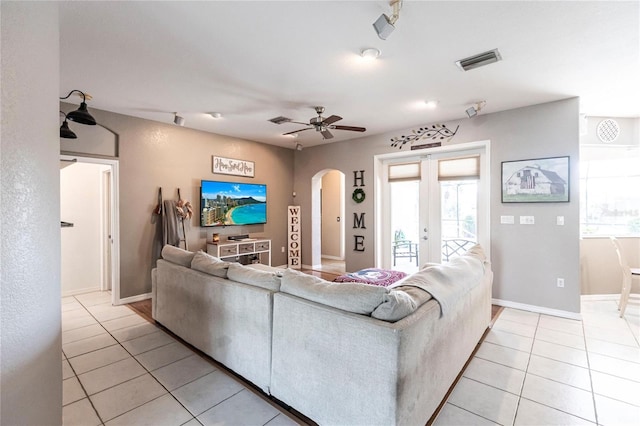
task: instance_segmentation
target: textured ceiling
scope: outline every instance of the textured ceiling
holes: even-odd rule
[[[405,0],[394,32],[385,41],[378,38],[371,24],[382,14],[392,10],[386,1],[70,2],[60,2],[61,96],[76,88],[92,94],[91,107],[172,124],[174,111],[186,119],[186,127],[293,148],[294,140],[280,134],[304,127],[293,123],[276,125],[266,120],[282,115],[304,123],[314,116],[313,105],[326,106],[325,117],[334,114],[344,117],[340,125],[367,127],[367,133],[333,130],[335,138],[325,142],[314,130],[301,132],[298,139],[305,147],[466,117],[465,110],[476,101],[487,100],[484,112],[495,112],[579,95],[582,114],[602,116],[640,116],[640,2],[592,1],[498,1],[442,2]],[[498,47],[503,61],[463,73],[455,65],[456,60]],[[380,59],[367,62],[357,54],[367,46],[381,49]],[[424,100],[437,99],[437,109],[424,108]],[[224,118],[212,119],[206,112],[221,112]]]

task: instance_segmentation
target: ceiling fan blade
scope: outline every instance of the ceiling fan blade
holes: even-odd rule
[[[321,133],[324,139],[329,139],[333,138],[333,135],[327,130],[322,130]]]
[[[342,120],[342,117],[336,115],[332,115],[329,117],[322,121],[327,125],[331,124],[340,120]]]
[[[300,124],[303,125],[308,126],[311,124],[309,123],[300,122],[294,121],[290,121],[290,123]]]
[[[284,135],[288,135],[293,134],[307,130],[313,129],[311,128],[304,128],[306,129],[302,129],[289,132],[282,134]]]
[[[366,128],[362,127],[348,126],[335,125],[331,127],[332,129],[343,130],[354,131],[358,132],[362,132],[366,131]]]

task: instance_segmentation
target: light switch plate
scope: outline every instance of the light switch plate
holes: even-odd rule
[[[564,225],[564,216],[557,216],[557,225],[562,226],[560,225]]]
[[[533,225],[535,222],[534,216],[520,216],[520,224],[523,225]]]
[[[500,216],[500,223],[503,224],[514,224],[514,216]]]

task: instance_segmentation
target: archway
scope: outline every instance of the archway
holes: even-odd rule
[[[327,269],[327,264],[339,262],[338,270],[344,270],[344,220],[345,208],[344,197],[345,175],[340,170],[324,169],[315,174],[312,178],[312,236],[311,240],[312,256],[312,268],[319,270]]]

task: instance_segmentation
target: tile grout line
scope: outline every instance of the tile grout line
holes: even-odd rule
[[[86,398],[90,404],[95,413],[99,420],[101,425],[104,425],[105,423],[100,415],[84,386],[80,380],[77,373],[76,373],[75,369],[69,360],[65,353],[65,358],[67,359],[68,363],[74,374],[74,376],[81,387],[86,396]],[[93,316],[79,300],[74,296],[74,298],[82,307],[86,311],[93,317]]]
[[[600,424],[598,420],[598,411],[595,398],[595,391],[593,385],[593,379],[590,360],[589,352],[587,342],[586,332],[585,328],[584,321],[581,321],[583,330],[583,333],[585,333],[584,339],[585,349],[587,361],[588,370],[592,401],[594,409],[595,422],[598,426]]]
[[[531,359],[533,348],[535,341],[535,337],[537,333],[540,320],[540,316],[538,313],[538,316],[534,332],[532,339],[532,343],[528,355],[527,365],[524,372],[524,378],[520,388],[520,392],[519,393],[515,411],[512,419],[511,424],[514,425],[519,411],[525,384],[527,380],[527,376],[530,363],[531,363]]]

